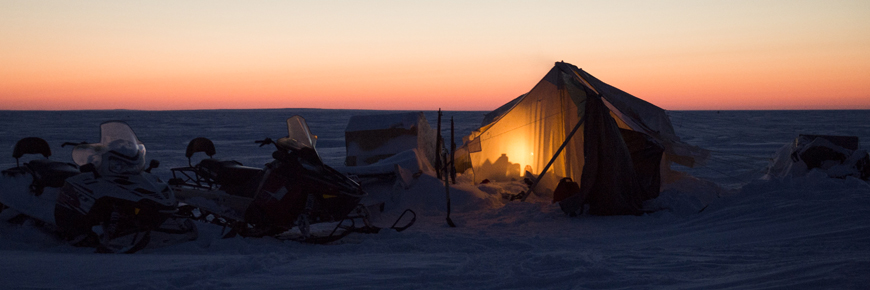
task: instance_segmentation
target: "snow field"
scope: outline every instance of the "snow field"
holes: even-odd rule
[[[759,180],[771,155],[782,145],[794,139],[798,133],[855,135],[870,143],[870,126],[862,125],[870,111],[753,112],[670,112],[678,135],[689,143],[713,150],[714,157],[705,168],[686,169],[699,179],[684,179],[664,189],[660,197],[644,204],[657,211],[640,216],[568,217],[545,197],[530,197],[530,202],[506,202],[500,193],[515,193],[521,186],[516,182],[476,185],[464,182],[451,187],[452,219],[458,227],[447,227],[444,185],[432,175],[421,175],[407,190],[389,183],[368,187],[370,201],[385,201],[388,209],[374,222],[386,227],[407,207],[418,213],[418,223],[404,232],[385,231],[375,235],[352,234],[336,245],[311,245],[268,238],[220,238],[223,228],[198,222],[199,238],[191,242],[145,250],[133,255],[100,255],[87,248],[74,248],[30,221],[21,224],[0,223],[0,287],[7,289],[277,289],[734,289],[865,289],[870,281],[870,185],[854,178],[832,179],[817,171],[800,178]],[[285,134],[283,120],[297,112],[306,117],[313,132],[319,135],[318,149],[328,164],[337,165],[343,160],[343,116],[371,111],[297,110],[266,110],[177,112],[104,111],[92,112],[62,112],[77,122],[59,124],[47,117],[53,112],[4,112],[0,117],[2,136],[0,148],[9,148],[21,136],[39,136],[48,140],[56,152],[51,159],[70,160],[55,143],[83,139],[96,141],[99,121],[127,118],[147,146],[149,157],[163,161],[155,171],[167,178],[169,168],[187,165],[183,152],[186,142],[197,135],[212,138],[218,148],[218,158],[236,159],[255,167],[267,162],[271,150],[256,147],[253,140]],[[474,113],[460,112],[455,121],[464,128],[475,127]],[[4,169],[14,165],[14,159],[0,157]],[[427,112],[433,127],[435,114]]]

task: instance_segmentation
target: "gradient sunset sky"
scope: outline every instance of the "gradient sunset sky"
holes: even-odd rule
[[[564,60],[627,92],[669,110],[790,109],[870,109],[870,1],[375,1],[0,1],[0,110],[134,109],[149,110],[244,108],[303,108],[491,110],[531,89],[557,61]]]

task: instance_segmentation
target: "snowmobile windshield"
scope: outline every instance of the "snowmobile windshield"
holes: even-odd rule
[[[279,146],[296,150],[308,147],[307,148],[315,149],[317,137],[312,135],[304,118],[297,115],[287,119],[288,133],[288,137],[280,138],[278,141]]]
[[[109,172],[117,174],[129,174],[141,171],[145,166],[145,146],[140,142],[131,128],[126,123],[117,121],[112,121],[101,124],[101,139],[100,143],[78,145],[73,150],[72,155],[74,162],[80,166],[90,163],[100,169],[106,160],[107,161],[106,168]]]

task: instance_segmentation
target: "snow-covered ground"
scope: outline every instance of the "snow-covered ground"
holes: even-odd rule
[[[416,225],[402,233],[388,231],[375,235],[354,234],[333,245],[311,245],[268,238],[219,238],[222,228],[199,223],[200,237],[195,241],[159,248],[150,248],[133,255],[94,254],[93,249],[73,247],[26,221],[23,225],[0,222],[0,289],[120,289],[355,289],[360,288],[395,289],[868,289],[870,275],[870,185],[857,179],[831,179],[820,173],[784,180],[760,180],[771,154],[801,133],[855,135],[870,143],[870,111],[670,111],[676,131],[685,141],[714,151],[706,168],[685,169],[703,181],[684,180],[671,186],[646,206],[660,210],[643,216],[582,216],[570,219],[544,197],[533,197],[526,203],[502,201],[500,193],[520,190],[512,184],[475,185],[463,182],[451,189],[452,219],[459,227],[447,227],[444,186],[432,176],[422,175],[407,189],[386,185],[367,188],[373,198],[387,201],[387,212],[376,222],[385,226],[405,208],[413,208],[419,215]],[[162,161],[156,173],[168,179],[170,168],[188,164],[183,152],[188,140],[202,135],[215,141],[219,158],[234,159],[255,167],[269,161],[271,150],[254,145],[253,140],[286,135],[285,119],[297,113],[306,117],[313,133],[319,135],[318,149],[328,164],[339,165],[344,159],[343,131],[350,115],[380,113],[375,111],[287,109],[281,110],[176,111],[162,112],[122,111],[0,112],[0,154],[0,168],[12,168],[11,145],[21,137],[39,136],[51,143],[55,160],[70,160],[69,150],[58,146],[64,141],[97,141],[100,122],[115,119],[127,120],[147,147],[148,157]],[[478,125],[484,112],[446,112],[445,125],[454,116],[459,138]],[[433,128],[435,112],[426,112]]]

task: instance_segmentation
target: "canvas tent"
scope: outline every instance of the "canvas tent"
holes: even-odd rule
[[[532,90],[487,116],[491,121],[467,136],[456,161],[459,171],[469,166],[476,182],[516,179],[531,176],[532,181],[538,179],[547,164],[552,164],[534,188],[535,193],[553,193],[565,177],[579,184],[579,188],[559,202],[563,210],[569,214],[579,213],[587,204],[591,214],[638,214],[642,200],[658,196],[661,178],[660,171],[672,161],[690,167],[701,162],[709,155],[707,151],[684,143],[677,137],[664,110],[607,84],[571,64],[558,62]]]
[[[422,112],[399,113],[370,115],[359,115],[351,117],[345,130],[346,152],[345,166],[354,166],[370,165],[379,161],[407,150],[416,149],[429,162],[434,161],[434,156],[436,134],[435,130],[430,127]]]

